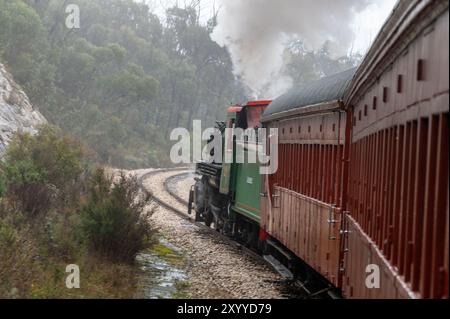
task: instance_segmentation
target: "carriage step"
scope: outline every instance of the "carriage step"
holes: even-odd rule
[[[294,277],[293,273],[286,267],[282,264],[276,259],[271,255],[264,255],[263,258],[285,279],[292,280]]]

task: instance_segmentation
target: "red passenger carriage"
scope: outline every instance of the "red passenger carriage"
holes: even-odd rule
[[[295,89],[275,100],[269,105],[262,118],[265,126],[279,128],[279,170],[266,178],[261,203],[262,212],[261,227],[273,238],[342,290],[344,296],[354,298],[448,298],[449,200],[448,118],[449,106],[449,28],[448,1],[400,1],[358,69],[344,72]],[[376,265],[380,271],[380,288],[371,288],[365,284],[369,265]]]

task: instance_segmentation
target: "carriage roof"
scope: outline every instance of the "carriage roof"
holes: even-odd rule
[[[335,101],[342,100],[346,90],[357,68],[353,68],[330,76],[324,77],[318,80],[296,87],[274,100],[267,108],[264,113],[264,117],[280,113],[307,106],[315,105]]]

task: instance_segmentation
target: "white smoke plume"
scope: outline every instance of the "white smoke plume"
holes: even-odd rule
[[[259,97],[273,97],[287,90],[292,84],[290,78],[282,74],[283,62],[283,57],[286,41],[292,38],[300,39],[311,49],[319,49],[327,40],[330,45],[331,53],[336,57],[345,55],[351,46],[354,35],[352,24],[357,13],[363,10],[370,4],[372,0],[225,0],[218,16],[218,24],[212,35],[212,39],[222,46],[227,46],[233,60],[235,74],[240,77],[254,92]]]

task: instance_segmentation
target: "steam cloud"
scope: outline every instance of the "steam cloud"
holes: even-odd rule
[[[318,49],[327,41],[329,41],[331,52],[335,57],[345,55],[351,45],[354,34],[352,27],[352,23],[356,14],[364,9],[370,4],[371,0],[229,0],[225,0],[218,17],[218,24],[212,35],[212,39],[222,46],[226,46],[230,52],[234,65],[234,72],[253,90],[255,95],[267,97],[273,97],[284,92],[292,85],[292,81],[289,77],[282,74],[283,62],[283,57],[286,41],[292,38],[299,38],[311,49]]]

